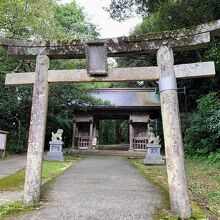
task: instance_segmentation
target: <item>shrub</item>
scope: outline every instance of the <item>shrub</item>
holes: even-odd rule
[[[216,93],[209,93],[209,94],[197,100],[197,112],[193,113],[188,119],[189,127],[185,131],[184,138],[185,146],[185,152],[191,155],[206,156],[210,155],[210,159],[215,151],[220,148],[220,102],[219,98]]]
[[[220,150],[217,150],[217,152],[211,152],[206,161],[206,163],[216,163],[220,169]]]
[[[18,145],[8,142],[6,150],[11,154],[24,154],[26,151],[27,150],[26,147],[22,146],[23,145]]]

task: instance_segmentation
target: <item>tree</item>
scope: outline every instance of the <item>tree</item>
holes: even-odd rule
[[[209,1],[205,0],[176,0],[178,1],[171,0],[167,0],[169,1],[160,2],[159,6],[145,17],[142,23],[137,26],[133,34],[144,34],[148,32],[153,32],[169,30],[191,27],[199,24],[218,19],[220,18],[220,4],[219,0],[213,0]]]
[[[16,1],[12,0],[0,0],[0,27],[1,33],[5,35],[9,38],[29,39],[57,39],[61,40],[66,39],[90,39],[95,37],[99,34],[96,29],[95,25],[91,23],[81,8],[73,0],[71,3],[63,5],[58,3],[54,0],[40,0],[36,1],[32,0],[20,0]]]
[[[71,39],[93,39],[99,35],[99,34],[95,25],[88,21],[88,20],[85,14],[81,8],[73,1],[72,3],[63,5],[57,5],[55,9],[55,18],[62,28],[64,33]]]
[[[167,0],[165,1],[157,1],[153,3],[157,7],[148,7],[147,13],[142,22],[136,26],[136,27],[131,33],[131,35],[139,35],[148,33],[190,27],[206,22],[217,19],[220,19],[220,0],[213,0],[209,1],[205,0]],[[219,59],[220,43],[220,38],[218,37],[211,43],[209,48],[194,51],[177,53],[174,54],[175,58],[175,64],[208,61],[212,60],[215,61],[217,73],[213,80],[209,78],[204,81],[203,79],[197,80],[178,80],[179,88],[184,86],[187,88],[188,96],[188,107],[192,112],[196,107],[196,100],[200,98],[205,93],[208,91],[219,91],[220,76],[219,74],[220,70]],[[131,66],[135,66],[139,65],[144,66],[156,65],[156,61],[155,56],[130,57],[121,59],[118,60],[119,65],[123,66],[127,64]],[[150,4],[151,1],[146,1],[132,1],[132,5],[141,6],[140,2]],[[115,10],[119,9],[118,5],[114,3],[119,1],[112,1]],[[122,11],[120,13],[126,13],[130,10]],[[142,12],[146,11],[144,6]],[[140,13],[138,10],[136,13]],[[116,12],[115,16],[118,16]]]
[[[0,29],[3,34],[10,38],[28,39],[29,38],[34,39],[32,38],[39,39],[49,39],[56,38],[62,36],[62,30],[58,22],[54,18],[54,13],[55,1],[51,0],[42,0],[36,1],[32,0],[26,1],[28,0],[16,0],[18,1],[10,0],[0,0]]]
[[[89,39],[97,37],[98,33],[95,27],[88,19],[81,8],[78,7],[74,1],[70,4],[62,5],[57,4],[56,1],[46,0],[33,1],[21,0],[16,1],[12,0],[2,0],[0,3],[0,33],[10,38],[29,39],[52,39],[56,38],[60,40],[74,38],[80,39],[85,38]],[[4,85],[5,73],[10,72],[27,72],[35,70],[35,61],[20,61],[7,56],[3,48],[0,48],[0,122],[0,128],[10,131],[10,136],[9,141],[13,147],[20,145],[27,146],[27,141],[31,108],[32,92],[32,86],[6,87]],[[50,90],[48,116],[47,137],[49,138],[51,131],[55,131],[58,127],[62,127],[65,131],[66,143],[70,142],[71,136],[72,115],[76,105],[83,109],[87,106],[99,103],[99,100],[96,100],[87,94],[90,88],[86,85],[78,84],[70,85],[51,85]],[[86,68],[85,61],[78,60],[74,61],[70,60],[64,61],[59,60],[51,62],[51,69],[65,69]]]
[[[188,52],[174,53],[175,59],[175,64],[184,63],[191,63],[211,60],[215,62],[216,72],[216,76],[213,78],[201,79],[178,80],[178,87],[182,87],[185,86],[187,90],[188,108],[189,113],[186,116],[188,120],[182,122],[186,127],[184,134],[184,140],[187,153],[192,155],[207,155],[216,151],[219,147],[219,99],[218,95],[220,91],[219,87],[220,79],[220,38],[216,37],[207,48]],[[130,5],[121,10],[121,7],[128,1],[124,0],[111,0],[111,6],[108,10],[113,18],[117,20],[122,20],[136,14],[142,15],[143,21],[132,31],[131,35],[137,35],[146,34],[150,32],[158,32],[167,30],[171,30],[190,27],[214,20],[220,19],[220,0],[176,0],[154,1],[146,0],[134,1],[136,0],[130,1]],[[156,65],[155,57],[148,56],[146,57],[131,57],[124,59],[120,58],[118,63],[123,66],[127,64],[132,66],[141,65],[143,66]],[[210,91],[216,91],[215,95]]]
[[[188,121],[189,124],[186,130],[184,139],[187,153],[194,155],[200,155],[204,156],[211,153],[211,152],[215,152],[219,149],[220,145],[219,146],[220,140],[220,102],[218,94],[215,93],[211,93],[197,100],[198,105],[197,112],[191,115]]]
[[[165,0],[111,0],[111,1],[110,5],[105,9],[109,12],[111,17],[116,20],[121,21],[133,17],[137,14],[142,16],[144,18],[148,16],[148,14],[156,10],[157,7],[163,2],[167,1],[168,0],[163,1]]]
[[[121,21],[127,19],[133,16],[141,15],[144,20],[153,14],[156,18],[156,14],[161,13],[161,17],[158,19],[160,23],[164,23],[180,27],[179,22],[181,19],[184,24],[184,27],[193,25],[197,22],[201,22],[201,18],[203,22],[204,22],[216,19],[219,17],[220,11],[220,7],[219,0],[209,0],[211,1],[203,0],[111,0],[110,5],[106,9],[110,14],[111,18]]]

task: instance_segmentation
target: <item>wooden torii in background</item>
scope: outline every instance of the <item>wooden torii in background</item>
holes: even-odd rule
[[[103,82],[116,81],[152,81],[159,80],[160,88],[161,109],[162,115],[165,145],[170,199],[171,209],[183,218],[187,218],[191,216],[190,206],[184,163],[184,157],[180,123],[176,82],[176,78],[185,79],[183,78],[209,77],[215,74],[214,62],[194,63],[190,64],[174,65],[173,51],[193,50],[204,47],[208,45],[212,37],[218,34],[220,30],[220,20],[200,25],[191,29],[186,29],[150,34],[139,36],[123,37],[101,40],[95,42],[77,41],[30,41],[15,40],[0,38],[0,44],[7,49],[8,55],[22,59],[36,59],[36,71],[31,73],[12,73],[6,75],[6,85],[34,84],[29,137],[24,192],[24,203],[29,204],[39,201],[40,197],[40,192],[42,161],[44,146],[47,111],[49,87],[49,83]],[[157,54],[157,62],[158,66],[150,67],[117,68],[108,70],[105,62],[107,57],[112,57],[127,56],[131,54],[142,55],[140,54]],[[88,70],[49,70],[50,64],[50,59],[77,59],[80,58],[87,58],[88,62]]]

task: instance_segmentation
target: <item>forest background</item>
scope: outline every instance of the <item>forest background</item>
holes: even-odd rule
[[[180,94],[180,98],[185,100],[180,102],[185,155],[192,156],[205,157],[208,162],[215,162],[220,159],[220,59],[220,38],[216,37],[207,48],[188,52],[175,53],[175,63],[189,63],[205,61],[214,61],[216,66],[216,73],[215,78],[182,80],[178,81],[178,88],[186,87],[186,94]],[[43,40],[58,39],[62,40],[75,39],[94,39],[99,38],[99,29],[90,20],[84,12],[82,8],[77,5],[75,1],[64,5],[54,0],[0,0],[0,35],[9,38]],[[131,31],[130,35],[137,35],[161,31],[190,27],[213,20],[220,19],[220,0],[112,0],[110,5],[106,5],[106,9],[112,18],[122,21],[133,16],[142,16],[142,22]],[[19,60],[8,57],[4,49],[0,47],[0,129],[10,131],[8,147],[10,152],[21,153],[26,152],[31,107],[32,91],[32,86],[6,87],[4,84],[5,74],[9,72],[22,72],[35,71],[35,61]],[[51,131],[56,131],[58,127],[64,129],[65,142],[67,147],[71,142],[72,126],[72,119],[76,106],[82,110],[86,110],[86,106],[101,104],[100,100],[93,99],[88,93],[91,89],[106,87],[153,87],[158,85],[153,82],[135,83],[101,83],[85,84],[51,85],[50,90],[48,113],[46,143],[50,137]],[[119,121],[104,121],[101,126],[100,131],[103,143],[109,144],[127,142],[127,123]],[[149,56],[144,56],[121,58],[116,59],[117,67],[130,66],[147,66],[156,65],[156,58]],[[86,64],[85,60],[52,60],[51,69],[78,69],[85,68]]]

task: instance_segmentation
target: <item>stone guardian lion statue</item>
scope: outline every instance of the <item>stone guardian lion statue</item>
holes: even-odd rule
[[[160,143],[160,137],[155,135],[153,131],[153,129],[149,124],[148,128],[149,132],[148,130],[148,143],[150,144],[154,144],[159,145]]]
[[[56,133],[52,132],[52,133],[51,141],[59,141],[57,140],[62,141],[62,137],[63,131],[62,129],[58,129]]]

